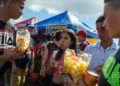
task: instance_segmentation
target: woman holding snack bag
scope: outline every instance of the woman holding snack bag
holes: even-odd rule
[[[51,71],[51,75],[53,76],[52,80],[51,85],[48,86],[63,86],[63,84],[61,78],[61,74],[63,73],[64,59],[64,55],[67,48],[69,48],[75,50],[77,41],[76,42],[76,37],[74,31],[67,29],[68,30],[64,30],[61,35],[60,43],[60,47],[59,50],[53,52],[53,53],[51,57],[50,63],[48,64],[50,64],[48,68],[47,69]]]
[[[28,73],[28,69],[30,65],[30,62],[33,57],[32,48],[32,44],[30,42],[30,31],[29,33],[27,29],[20,29],[22,30],[18,30],[16,34],[16,45],[18,52],[26,52],[21,56],[17,58],[19,59],[16,59],[13,63],[13,70],[12,71],[13,75],[12,82],[13,80],[12,86],[24,86],[24,85],[26,78],[26,77]]]

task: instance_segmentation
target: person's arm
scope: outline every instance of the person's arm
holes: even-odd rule
[[[15,61],[13,61],[12,66],[12,72],[15,73],[17,72],[17,67],[15,63]]]
[[[34,53],[32,49],[31,52],[31,66],[29,72],[30,70],[30,74],[33,72],[34,68]]]
[[[34,58],[35,56],[33,51],[30,52],[32,53],[31,60],[31,64],[34,64]]]
[[[44,67],[46,62],[48,58],[48,51],[49,53],[47,46],[44,46],[44,50],[42,56],[42,61],[41,59],[42,64],[41,62],[41,68],[43,68]]]
[[[45,75],[45,69],[46,71],[45,65],[48,58],[48,50],[47,46],[44,46],[43,54],[42,55],[41,64],[40,75],[44,77]]]
[[[4,51],[3,55],[0,55],[0,61],[12,61],[23,55],[24,52],[18,53],[15,49],[13,50],[4,50]]]

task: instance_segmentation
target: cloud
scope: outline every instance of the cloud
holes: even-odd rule
[[[66,10],[67,10],[73,13],[81,15],[93,15],[98,14],[103,12],[103,4],[104,6],[103,0],[28,0],[27,5],[28,8],[35,12],[40,12],[41,10],[45,10],[49,12],[51,15],[51,13],[53,14],[57,14],[58,12],[62,12]]]
[[[55,9],[50,8],[46,10],[49,12],[47,13],[51,14],[55,14],[59,13],[59,11]]]
[[[30,9],[35,12],[38,12],[43,9],[43,7],[36,4],[37,5],[32,4],[34,5],[31,5]],[[28,8],[29,8],[29,7],[28,6]]]

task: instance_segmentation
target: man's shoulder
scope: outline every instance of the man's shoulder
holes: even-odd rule
[[[8,23],[7,22],[4,29],[7,30],[14,30],[14,26],[13,28],[12,24]]]
[[[92,49],[96,47],[96,45],[94,44],[90,44],[85,48],[90,48],[88,49],[92,48]]]
[[[86,41],[83,42],[78,45],[83,46],[88,46],[90,44]]]
[[[96,44],[91,44],[87,46],[86,47],[84,51],[87,52],[91,52],[95,50],[96,48]]]

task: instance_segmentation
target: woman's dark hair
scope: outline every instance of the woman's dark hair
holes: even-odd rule
[[[69,29],[64,30],[62,33],[66,33],[70,36],[72,44],[72,46],[71,44],[69,48],[72,49],[74,49],[76,53],[77,40],[76,35],[74,31]],[[57,53],[55,57],[55,60],[58,61],[61,57],[63,53],[63,50],[60,48]]]
[[[51,40],[55,39],[56,41],[60,41],[62,31],[57,31],[51,34]]]

